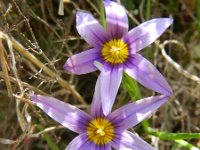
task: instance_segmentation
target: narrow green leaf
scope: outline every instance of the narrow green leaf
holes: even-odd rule
[[[136,101],[142,98],[142,96],[140,90],[136,81],[127,74],[125,73],[124,72],[123,77],[122,81],[123,79],[123,84],[124,84],[128,92],[130,97],[131,97],[132,100]],[[147,120],[145,120],[140,124],[142,124],[144,131],[147,132],[149,127],[149,124]]]
[[[200,0],[196,0],[196,6],[195,4],[196,9],[195,7],[196,12],[196,16],[195,21],[194,20],[196,27],[196,29],[198,32],[200,36],[200,23],[199,25],[200,17]]]
[[[200,1],[198,0],[196,2],[196,9],[195,9],[196,11],[196,15],[198,20],[200,20]]]
[[[127,10],[132,11],[136,9],[137,9],[136,2],[135,2],[132,0],[121,0],[121,2],[125,7]]]
[[[43,136],[44,140],[46,141],[49,146],[50,149],[53,150],[59,150],[59,149],[56,144],[55,144],[50,136],[46,133],[44,133]],[[45,129],[41,126],[39,125],[37,126],[40,131],[44,130]]]
[[[127,74],[125,72],[123,75],[123,83],[125,86],[129,94],[132,99],[133,100],[135,101],[141,99],[142,97],[140,91],[140,90],[136,81]]]

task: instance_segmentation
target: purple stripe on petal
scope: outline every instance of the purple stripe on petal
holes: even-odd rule
[[[97,50],[93,48],[91,49],[90,49],[86,51],[73,55],[70,57],[68,59],[64,65],[64,69],[71,72],[72,73],[80,75],[80,74],[84,74],[92,72],[96,70],[97,70],[97,69],[94,64],[94,61],[96,61],[101,58],[100,54],[100,51]]]
[[[167,95],[172,95],[172,90],[165,79],[157,69],[155,68],[153,64],[152,64],[147,60],[139,54],[135,54],[131,56],[131,57],[126,63],[126,67],[124,67],[124,71],[130,76],[146,87],[160,93]]]
[[[103,28],[99,23],[91,14],[84,11],[78,11],[76,17],[76,27],[78,31],[78,32],[89,44],[98,49],[101,49],[102,43],[108,40],[106,34],[105,30]]]
[[[30,98],[33,102],[45,112],[52,118],[64,126],[73,131],[78,133],[82,133],[85,132],[85,129],[88,122],[91,118],[90,116],[81,110],[69,104],[63,102],[51,97],[36,95],[32,95]]]
[[[102,69],[100,76],[100,88],[102,104],[104,115],[108,115],[110,113],[115,99],[122,79],[123,68],[122,65],[118,65],[112,66],[107,63],[105,63]]]
[[[148,117],[152,115],[151,114],[163,104],[167,101],[168,97],[169,96],[162,95],[160,96],[154,96],[142,99],[138,101],[134,102],[131,103],[121,107],[113,112],[108,116],[108,119],[112,121],[118,129],[119,130],[128,129],[136,125]]]
[[[68,146],[67,146],[65,150],[90,150],[95,149],[95,144],[94,144],[89,141],[88,140],[87,135],[88,134],[84,133],[78,136],[70,142]]]
[[[111,147],[109,143],[105,145],[100,146],[95,144],[94,142],[89,141],[87,137],[87,133],[84,133],[78,136],[70,142],[68,146],[67,146],[65,150],[111,150]]]
[[[130,48],[132,52],[130,53],[134,53],[138,51],[139,51],[152,43],[171,25],[173,21],[173,19],[167,18],[156,18],[158,19],[153,19],[145,22],[141,24],[135,28],[134,28],[128,32],[128,34],[123,37],[123,39],[127,44],[128,42],[129,48]]]
[[[112,147],[113,147],[117,150],[157,150],[138,136],[128,131],[124,131],[120,136],[116,137],[112,143],[111,142]]]
[[[128,19],[127,15],[125,11],[125,8],[121,5],[115,2],[109,1],[104,1],[105,10],[106,14],[106,29],[110,36],[110,38],[120,38],[124,35],[128,33]]]
[[[110,143],[107,144],[99,147],[98,150],[111,150],[111,147]]]
[[[100,146],[101,145],[96,145],[95,149],[91,149],[94,150],[111,150],[111,146],[109,142],[108,144]],[[88,148],[88,150],[89,150],[89,149]]]

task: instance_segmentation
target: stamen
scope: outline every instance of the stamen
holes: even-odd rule
[[[128,49],[128,45],[120,39],[115,39],[111,40],[103,44],[102,51],[102,56],[104,60],[112,64],[117,64],[125,62],[128,58],[129,54]]]
[[[105,134],[105,131],[104,133],[103,129],[98,129],[97,132],[99,134],[102,136],[106,135]]]
[[[112,123],[108,120],[107,120],[104,118],[97,118],[95,119],[90,121],[87,127],[87,135],[88,139],[98,145],[104,145],[108,143],[113,140],[114,136],[114,127]]]

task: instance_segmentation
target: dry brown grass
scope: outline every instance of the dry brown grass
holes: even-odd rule
[[[50,149],[51,146],[58,145],[59,149],[63,149],[67,144],[76,135],[60,126],[34,106],[29,99],[29,94],[34,93],[45,95],[50,95],[77,106],[87,111],[91,102],[94,88],[98,72],[92,73],[88,75],[76,76],[68,73],[63,70],[63,65],[66,59],[73,54],[89,48],[88,44],[81,39],[76,30],[75,25],[75,11],[79,9],[91,11],[98,19],[100,14],[97,1],[83,0],[71,0],[65,1],[63,16],[58,15],[59,4],[59,0],[0,0],[0,90],[0,150],[21,149],[27,150],[32,149]],[[173,89],[174,93],[170,100],[155,113],[151,120],[152,127],[161,131],[175,132],[200,132],[200,63],[200,30],[196,22],[200,23],[196,10],[195,1],[183,0],[176,1],[176,6],[175,8],[164,1],[158,0],[152,2],[152,6],[150,18],[166,16],[172,16],[175,20],[174,25],[157,41],[145,50],[143,52],[162,72],[169,82]],[[129,15],[130,25],[132,27],[145,20],[145,0],[134,2],[135,10],[126,9]],[[160,150],[170,150],[175,144],[170,141],[162,141],[151,137],[147,140],[153,140],[154,146],[158,146]],[[117,99],[116,107],[120,106],[122,101],[130,99],[123,85],[121,87]],[[151,92],[141,87],[143,98],[152,94]],[[193,144],[200,147],[200,141],[196,139],[188,141]],[[147,135],[143,135],[138,126],[136,129],[146,139]]]

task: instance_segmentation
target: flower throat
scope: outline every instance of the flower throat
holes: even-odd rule
[[[128,45],[120,39],[114,39],[104,43],[102,49],[102,56],[104,60],[112,64],[119,64],[124,62],[128,59],[129,53],[128,49]]]
[[[111,141],[113,140],[114,136],[114,127],[111,122],[107,120],[104,118],[97,118],[95,119],[90,121],[87,127],[87,133],[88,139],[98,145],[105,145]]]

